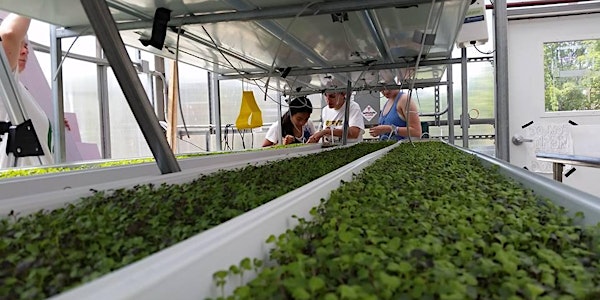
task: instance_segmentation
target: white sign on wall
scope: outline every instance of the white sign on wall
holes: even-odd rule
[[[363,116],[367,121],[371,121],[375,116],[378,113],[369,105],[368,104],[362,112]]]

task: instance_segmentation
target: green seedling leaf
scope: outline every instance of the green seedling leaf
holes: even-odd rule
[[[311,277],[308,282],[310,291],[314,294],[314,293],[319,291],[325,287],[325,283],[324,280],[316,276],[315,277]]]

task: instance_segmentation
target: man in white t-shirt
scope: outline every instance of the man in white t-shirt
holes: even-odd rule
[[[346,99],[346,94],[343,92],[332,93],[334,92],[325,94],[327,106],[322,108],[322,123],[321,130],[312,135],[309,139],[309,142],[317,142],[323,138],[324,143],[340,142],[343,135],[343,129]],[[362,137],[364,132],[364,122],[360,107],[357,103],[351,100],[349,103],[349,114],[347,140],[349,143],[362,141]]]
[[[2,45],[9,64],[15,74],[15,78],[19,91],[22,106],[26,115],[32,122],[40,143],[47,145],[50,152],[52,148],[52,131],[50,122],[46,115],[37,102],[25,87],[18,79],[18,73],[22,72],[26,66],[29,53],[28,43],[26,36],[30,23],[31,19],[10,13],[0,25],[0,36],[2,39]],[[17,166],[31,166],[53,164],[52,154],[47,156],[24,157],[17,159]],[[0,135],[0,168],[12,167],[6,153],[6,145],[9,134]],[[5,122],[10,122],[7,110],[4,105],[4,101],[0,101],[0,121]]]

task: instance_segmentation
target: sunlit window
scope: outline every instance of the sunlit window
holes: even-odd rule
[[[581,41],[569,41],[544,43],[545,108],[546,112],[563,111],[575,111],[596,110],[600,109],[600,40],[585,40]]]

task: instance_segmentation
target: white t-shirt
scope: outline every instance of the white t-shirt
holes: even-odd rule
[[[322,108],[322,124],[321,129],[324,129],[328,127],[332,127],[334,129],[343,129],[344,118],[345,104],[337,110],[330,108],[326,106]],[[357,139],[348,139],[347,142],[359,142],[363,140],[364,128],[364,121],[360,106],[354,101],[350,101],[349,114],[349,122],[348,120],[349,127],[357,127],[361,129],[361,131]],[[341,137],[335,136],[333,142],[337,142],[341,141]],[[324,142],[332,142],[329,139],[330,136],[324,136]]]
[[[281,140],[279,128],[280,126],[280,122],[278,121],[274,123],[273,123],[268,130],[266,135],[265,138],[274,144],[278,144]],[[308,120],[306,124],[304,125],[302,129],[303,135],[301,138],[297,138],[305,142],[306,142],[310,136],[316,132],[314,125],[311,120]]]
[[[25,111],[27,117],[32,120],[40,144],[46,144],[50,150],[53,149],[52,144],[52,131],[49,119],[37,102],[21,82],[19,80],[18,86]],[[6,146],[8,137],[8,133],[1,136],[2,140],[0,143],[0,169],[12,167],[6,154]],[[22,157],[17,160],[17,167],[36,166],[40,166],[40,159],[37,157]],[[10,121],[8,112],[5,107],[3,99],[0,99],[0,121]],[[40,156],[42,165],[48,165],[53,164],[52,155],[48,155],[44,156]]]

